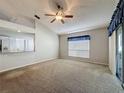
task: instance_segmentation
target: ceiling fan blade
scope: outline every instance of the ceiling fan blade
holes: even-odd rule
[[[61,19],[61,22],[64,24],[65,23],[63,19]]]
[[[45,16],[55,16],[57,15],[51,14],[45,14]]]
[[[56,5],[58,9],[58,10],[62,10],[63,9],[61,5],[57,2],[56,1]]]
[[[63,17],[68,18],[73,18],[73,15],[66,15]]]
[[[61,9],[61,6],[58,4],[57,3],[57,8],[60,9]]]
[[[53,19],[50,23],[53,23],[56,19],[57,18]]]
[[[40,17],[38,15],[34,15],[35,18],[40,19]]]

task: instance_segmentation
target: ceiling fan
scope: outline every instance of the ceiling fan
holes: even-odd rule
[[[57,20],[59,20],[64,24],[65,23],[64,18],[73,18],[73,15],[66,15],[63,11],[63,7],[62,7],[58,4],[56,4],[58,9],[58,12],[55,14],[45,14],[45,16],[51,16],[56,17],[49,23],[52,23]]]

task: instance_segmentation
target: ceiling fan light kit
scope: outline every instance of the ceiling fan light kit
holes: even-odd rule
[[[73,18],[73,15],[65,15],[65,13],[61,10],[59,10],[55,15],[51,14],[45,14],[45,16],[54,16],[56,18],[52,20],[51,22],[52,24],[55,20],[59,21],[60,20],[64,25],[65,21],[64,23],[64,18]],[[53,20],[54,20],[54,21],[53,22]]]
[[[45,14],[45,16],[50,16],[55,18],[49,23],[52,23],[57,20],[57,21],[61,21],[62,24],[66,23],[64,22],[64,18],[73,18],[73,15],[66,15],[63,11],[63,7],[62,7],[58,4],[56,4],[58,9],[58,12],[55,14]],[[33,15],[35,16],[35,18],[39,19],[41,18],[37,15]]]
[[[56,16],[56,20],[60,20],[64,18],[63,17],[58,15]]]

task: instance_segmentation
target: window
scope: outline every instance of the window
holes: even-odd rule
[[[12,37],[0,36],[0,52],[4,53],[17,52],[29,52],[34,51],[34,38],[32,37],[28,38],[30,37],[26,38],[24,38],[24,39]]]
[[[90,43],[90,36],[89,35],[85,35],[85,36],[69,37],[68,40],[68,55],[74,57],[78,57],[89,58],[90,56],[89,57]]]
[[[34,51],[34,39],[30,38],[30,39],[25,40],[25,51]]]
[[[9,52],[23,52],[24,50],[24,39],[10,38],[9,39]],[[4,45],[4,44],[3,43],[3,45]]]

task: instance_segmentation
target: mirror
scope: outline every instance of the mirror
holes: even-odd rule
[[[35,38],[35,34],[33,33],[25,33],[20,31],[16,31],[9,29],[0,27],[0,52],[3,53],[10,53],[25,52],[31,52],[35,50],[34,47],[35,49],[35,44],[34,42]]]

